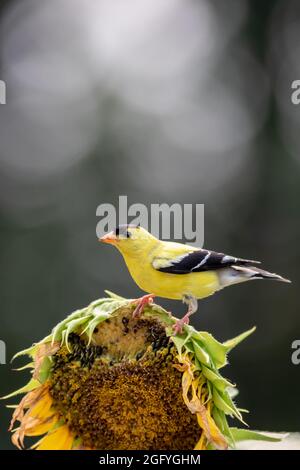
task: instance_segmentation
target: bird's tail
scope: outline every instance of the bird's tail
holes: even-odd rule
[[[220,283],[222,287],[251,280],[258,279],[264,279],[275,280],[283,282],[290,283],[291,281],[277,274],[269,272],[255,266],[250,265],[239,266],[241,265],[233,265],[227,268],[224,268],[220,274]]]
[[[251,279],[262,279],[277,280],[283,282],[291,283],[291,281],[275,273],[271,273],[255,266],[232,266],[232,268],[239,272],[241,275]]]

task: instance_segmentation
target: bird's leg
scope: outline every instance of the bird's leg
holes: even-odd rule
[[[184,316],[179,320],[178,319],[173,327],[173,330],[175,335],[179,333],[180,335],[182,332],[183,327],[185,324],[189,324],[189,317],[194,313],[197,311],[198,305],[197,299],[191,295],[184,295],[182,300],[184,301],[182,302],[188,305],[188,310]]]
[[[146,305],[151,305],[153,302],[154,294],[148,294],[141,297],[142,298],[135,299],[131,302],[135,305],[136,305],[135,309],[133,312],[132,318],[136,318],[140,316],[144,309]]]

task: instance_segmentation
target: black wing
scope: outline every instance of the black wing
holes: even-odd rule
[[[252,264],[259,264],[259,261],[247,260],[203,249],[191,252],[190,252],[171,261],[166,259],[164,264],[163,258],[157,258],[152,265],[159,271],[174,274],[185,274],[193,272],[199,272],[218,269],[233,265],[238,265],[242,266]]]

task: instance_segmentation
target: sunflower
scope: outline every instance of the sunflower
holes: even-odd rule
[[[261,434],[230,427],[227,420],[228,415],[243,422],[241,412],[231,398],[234,385],[220,375],[220,369],[226,365],[228,352],[253,332],[254,328],[227,342],[219,343],[210,333],[197,331],[192,326],[186,325],[182,334],[174,336],[172,327],[177,319],[156,304],[148,305],[138,318],[133,318],[134,302],[107,292],[109,296],[95,301],[85,308],[75,311],[55,327],[50,335],[26,350],[22,351],[15,356],[27,355],[31,358],[30,362],[18,370],[30,368],[33,376],[27,385],[4,398],[10,398],[20,394],[26,394],[14,409],[10,427],[13,444],[22,450],[26,437],[41,437],[30,447],[39,450],[74,450],[78,449],[95,450],[188,450],[221,449],[234,448],[236,441],[245,438],[275,440]]]

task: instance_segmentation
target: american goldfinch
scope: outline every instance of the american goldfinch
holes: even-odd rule
[[[189,323],[189,318],[197,309],[197,300],[207,297],[224,288],[231,285],[255,279],[271,279],[286,282],[291,282],[276,274],[268,272],[256,266],[261,262],[239,258],[209,250],[196,248],[185,244],[163,241],[156,238],[142,227],[133,225],[121,225],[113,231],[98,240],[102,242],[114,245],[121,253],[132,277],[139,287],[149,294],[139,299],[135,313],[140,313],[146,304],[153,302],[153,296],[157,296],[170,299],[179,299],[188,305],[187,313],[175,325],[175,334],[182,331],[183,325]]]

